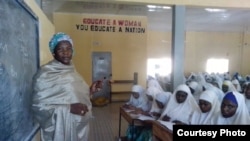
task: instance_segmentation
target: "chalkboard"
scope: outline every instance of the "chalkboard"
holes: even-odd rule
[[[32,78],[34,74],[37,70],[39,66],[38,29],[38,19],[29,8],[25,4],[22,0],[0,0],[0,141],[23,141],[30,140],[35,133],[35,128],[37,131],[37,125],[33,123],[32,115],[30,109],[31,105],[32,87]]]

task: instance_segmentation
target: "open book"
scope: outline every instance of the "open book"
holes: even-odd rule
[[[146,116],[141,114],[137,114],[129,113],[129,114],[133,119],[146,120],[156,120],[154,117],[150,116]]]
[[[170,130],[173,131],[173,126],[175,123],[167,121],[157,120],[159,122],[164,126]]]
[[[154,117],[142,115],[140,113],[137,118],[137,119],[144,120],[156,120]]]

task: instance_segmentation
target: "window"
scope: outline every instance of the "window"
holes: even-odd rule
[[[228,67],[229,63],[228,59],[218,59],[212,58],[207,60],[206,68],[206,72],[211,73],[223,73],[228,72]]]
[[[156,74],[162,76],[166,76],[170,74],[171,72],[171,59],[169,58],[149,58],[147,62],[147,75],[150,76],[155,77]]]

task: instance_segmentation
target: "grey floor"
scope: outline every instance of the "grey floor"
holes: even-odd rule
[[[119,127],[119,110],[120,106],[124,104],[124,102],[114,102],[102,107],[93,107],[92,112],[93,110],[93,116],[95,117],[90,123],[90,132],[89,141],[118,141]],[[126,119],[121,118],[121,136],[125,136],[126,130],[128,126],[128,123],[124,120]]]

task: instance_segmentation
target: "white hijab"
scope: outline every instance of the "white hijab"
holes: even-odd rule
[[[233,84],[230,80],[225,80],[223,83],[223,85],[227,85],[228,87],[228,91],[225,93],[230,92],[236,91],[237,93],[237,91]]]
[[[212,106],[210,111],[206,113],[203,113],[200,109],[194,112],[190,121],[191,124],[214,124],[211,121],[211,120],[215,115],[216,114],[219,112],[220,108],[220,103],[217,96],[214,92],[215,91],[209,90],[205,90],[207,91],[202,92],[199,99],[202,100],[204,100],[210,103],[211,103]]]
[[[201,94],[203,90],[202,89],[202,85],[195,81],[191,81],[188,85],[190,87],[194,90],[194,91],[193,95],[195,99],[197,102],[198,103],[200,95]]]
[[[155,106],[155,105],[158,107],[152,107],[152,112],[162,113],[163,109],[160,109],[156,103],[156,100],[157,101],[161,102],[164,106],[165,107],[166,106],[168,101],[170,98],[172,94],[169,92],[160,92],[162,93],[158,93],[155,98],[154,103],[156,104],[152,104]]]
[[[246,98],[246,94],[245,94],[249,88],[247,85],[244,93],[244,94],[246,105],[248,109],[250,115],[250,99],[248,99]]]
[[[214,92],[218,98],[219,102],[222,102],[223,98],[225,95],[223,91],[217,87],[215,86],[211,86],[213,87],[210,87],[206,90],[210,90]]]
[[[142,86],[138,85],[133,85],[132,88],[132,92],[137,92],[139,95],[140,96],[136,99],[131,93],[130,100],[126,103],[129,105],[131,105],[138,108],[141,108],[146,111],[149,109],[148,104],[148,100],[145,93],[145,89]]]
[[[219,113],[217,118],[214,120],[216,120],[215,123],[218,124],[227,124],[231,125],[230,124],[234,125],[245,124],[250,124],[250,119],[249,115],[245,101],[245,99],[243,95],[239,93],[234,91],[235,92],[232,92],[235,97],[237,101],[238,105],[237,109],[235,113],[232,117],[226,118],[223,117],[220,111],[220,113]]]
[[[247,99],[245,96],[245,100],[246,104],[249,114],[250,114],[250,99]]]
[[[238,80],[237,79],[233,79],[235,80],[232,80],[232,83],[235,87],[238,92],[241,92],[242,91],[241,86]]]
[[[215,80],[215,81],[218,85],[221,90],[222,88],[223,81],[222,78],[217,74],[213,74],[213,76],[212,76]]]
[[[154,87],[160,90],[160,91],[164,91],[159,82],[155,79],[149,79],[147,82],[147,88],[152,87]]]
[[[152,97],[153,98],[153,102],[152,100],[151,105],[150,112],[160,112],[160,110],[155,101],[156,95],[159,95],[157,94],[164,92],[159,89],[160,88],[154,87],[148,87],[147,90],[146,94]]]
[[[198,105],[190,91],[189,87],[187,85],[183,84],[179,85],[171,96],[169,101],[163,111],[159,119],[161,120],[165,115],[169,116],[171,118],[170,121],[178,120],[184,123],[189,124],[189,122],[191,115],[195,110],[199,110],[199,109]],[[176,93],[179,91],[183,91],[187,93],[187,97],[185,101],[182,103],[178,103],[176,100]]]

